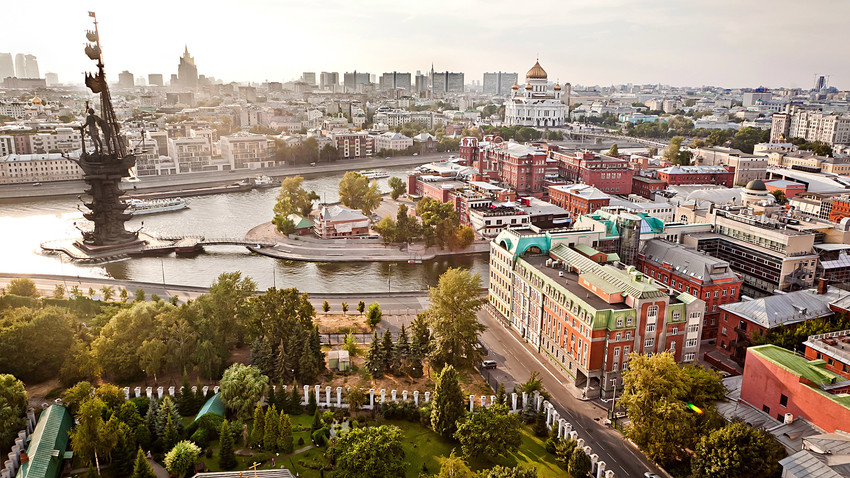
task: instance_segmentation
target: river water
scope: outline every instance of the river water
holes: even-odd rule
[[[184,285],[209,286],[221,272],[238,271],[253,278],[262,290],[271,286],[296,287],[302,291],[316,293],[408,291],[422,290],[435,284],[440,274],[450,267],[463,267],[479,274],[486,285],[488,264],[486,255],[456,256],[420,264],[371,262],[367,263],[315,263],[279,260],[251,253],[241,247],[215,247],[195,257],[168,256],[136,258],[94,266],[73,264],[55,255],[42,255],[39,246],[44,241],[80,236],[73,224],[83,218],[77,207],[82,202],[75,198],[36,198],[0,201],[0,272],[34,273],[108,277],[119,279],[160,282]],[[216,238],[242,238],[252,227],[272,219],[277,187],[238,193],[232,193],[190,198],[189,208],[176,212],[141,216],[128,222],[126,227],[132,231],[142,226],[145,232],[164,236],[197,235]],[[315,190],[325,202],[338,201],[337,186],[343,172],[306,180],[303,187]],[[410,167],[385,168],[392,175],[403,177]],[[377,180],[382,191],[388,192],[387,179]]]

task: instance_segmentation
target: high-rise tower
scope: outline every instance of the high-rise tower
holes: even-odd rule
[[[198,85],[198,71],[193,58],[188,52],[188,48],[186,45],[183,56],[180,59],[178,67],[178,86],[184,88],[195,89]]]

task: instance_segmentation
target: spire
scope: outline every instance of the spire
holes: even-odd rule
[[[184,56],[189,56],[188,48],[187,44],[184,44]]]

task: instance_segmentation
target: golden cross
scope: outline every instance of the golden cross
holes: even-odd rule
[[[259,465],[260,467],[260,463],[254,462],[253,465],[248,467],[249,470],[254,470],[254,477],[257,478],[257,469]]]

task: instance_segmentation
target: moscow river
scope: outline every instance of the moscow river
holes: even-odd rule
[[[398,263],[316,263],[285,261],[253,254],[241,247],[215,247],[195,257],[168,256],[136,258],[94,266],[72,264],[58,256],[41,254],[39,245],[44,241],[79,236],[73,223],[82,220],[81,201],[75,197],[8,200],[0,201],[0,272],[34,273],[91,276],[185,285],[208,286],[221,272],[238,271],[253,278],[262,290],[271,286],[294,287],[306,292],[373,292],[422,290],[435,284],[440,274],[449,267],[465,267],[479,274],[486,286],[488,264],[486,255],[458,256],[418,264]],[[126,223],[129,230],[142,228],[147,233],[164,236],[201,235],[213,238],[241,238],[254,226],[271,220],[278,188],[190,198],[189,208],[177,212],[140,216]],[[316,191],[325,202],[338,201],[337,186],[343,174],[339,171],[320,178],[305,179],[304,188]],[[403,177],[411,167],[385,168],[390,175]],[[382,191],[388,192],[387,178],[377,180]]]

